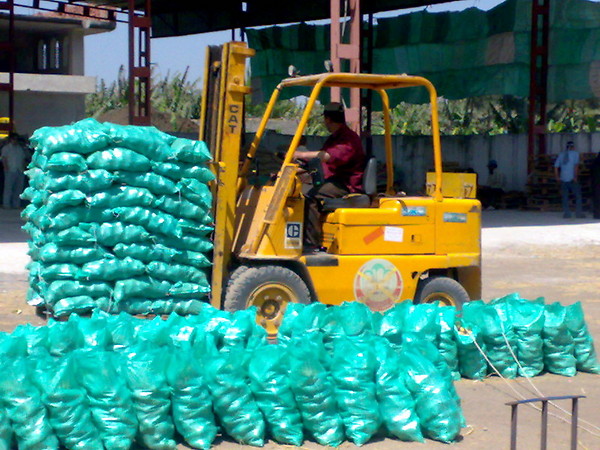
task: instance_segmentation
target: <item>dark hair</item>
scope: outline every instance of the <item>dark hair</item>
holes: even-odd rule
[[[572,141],[568,141],[566,145],[567,150],[569,148],[574,148],[574,142]]]
[[[341,103],[333,102],[325,106],[324,111],[324,117],[329,118],[332,122],[341,124],[345,124],[345,115],[343,106]]]

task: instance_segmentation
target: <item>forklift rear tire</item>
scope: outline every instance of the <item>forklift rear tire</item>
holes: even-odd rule
[[[415,303],[432,303],[438,300],[442,305],[449,306],[454,306],[458,309],[462,309],[462,307],[465,303],[469,302],[470,298],[467,292],[460,283],[453,279],[448,277],[437,276],[428,278],[421,282],[415,296]]]
[[[266,265],[254,267],[241,266],[232,273],[225,295],[224,309],[228,311],[237,311],[253,306],[257,306],[257,323],[263,326],[271,337],[276,335],[288,303],[293,302],[306,304],[310,303],[311,296],[308,288],[300,276],[288,268],[274,265]]]

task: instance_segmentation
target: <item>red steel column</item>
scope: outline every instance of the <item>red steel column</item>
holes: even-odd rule
[[[330,0],[331,16],[331,45],[330,49],[333,71],[338,72],[342,71],[342,60],[349,61],[349,72],[354,73],[360,73],[361,69],[361,31],[362,19],[360,9],[360,0]],[[360,112],[361,110],[359,89],[350,89],[350,104],[346,109],[346,119],[350,127],[360,133],[361,127]],[[338,88],[331,88],[331,101],[341,101],[341,90]],[[349,31],[348,41],[345,42],[346,27]],[[340,24],[341,19],[348,20],[345,24]]]
[[[128,0],[129,56],[129,123],[133,125],[143,125],[147,126],[151,124],[151,71],[150,42],[151,20],[151,0],[145,0],[144,9],[140,14],[136,14],[135,7],[135,0]]]
[[[0,91],[7,92],[8,98],[8,111],[9,123],[0,123],[0,130],[7,132],[14,131],[14,76],[16,68],[15,65],[15,41],[14,24],[15,20],[14,5],[14,0],[7,0],[5,1],[0,1],[0,10],[8,11],[9,15],[9,21],[8,40],[0,43],[0,51],[8,54],[9,66],[9,78],[7,83],[0,83]]]
[[[546,148],[547,96],[548,61],[550,18],[550,0],[532,0],[530,71],[529,113],[528,124],[528,167],[531,172],[534,155],[539,154],[546,154]]]

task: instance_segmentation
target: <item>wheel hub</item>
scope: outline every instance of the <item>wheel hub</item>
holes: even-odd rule
[[[450,295],[444,292],[434,292],[426,296],[422,303],[433,303],[439,301],[442,306],[456,306],[456,302],[454,298]]]
[[[263,326],[271,338],[277,335],[278,328],[281,323],[288,303],[298,301],[295,293],[288,287],[282,284],[276,283],[266,283],[259,286],[252,292],[247,301],[247,306],[256,306],[258,310],[256,318],[257,323]]]

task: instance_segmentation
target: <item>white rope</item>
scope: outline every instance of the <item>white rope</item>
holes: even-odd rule
[[[502,332],[503,337],[508,348],[514,360],[517,364],[523,375],[534,390],[540,397],[547,397],[532,381],[530,376],[525,375],[525,371],[516,355],[514,353],[506,335],[503,323],[500,317],[500,321]],[[572,416],[572,412],[565,409],[553,401],[547,402],[556,408],[570,417]],[[600,431],[600,427],[597,426],[590,422],[583,419],[578,420],[586,424],[599,431]]]
[[[479,345],[470,330],[466,329],[465,330],[471,338],[478,350],[492,369],[517,396],[521,400],[526,400],[526,397],[515,389],[509,381],[500,373],[496,367],[490,360],[483,350]],[[578,428],[586,431],[593,436],[600,438],[600,434],[594,432],[578,423]],[[547,414],[571,425],[572,421],[550,412]],[[541,408],[532,403],[525,403],[530,407],[541,412]],[[559,407],[553,402],[548,402],[551,404],[571,416],[571,413]],[[600,430],[598,427],[582,419],[578,420],[592,426],[594,428]],[[503,331],[504,337],[514,358],[512,350]],[[534,386],[535,390],[541,393],[541,392]],[[541,396],[544,397],[543,393]]]

